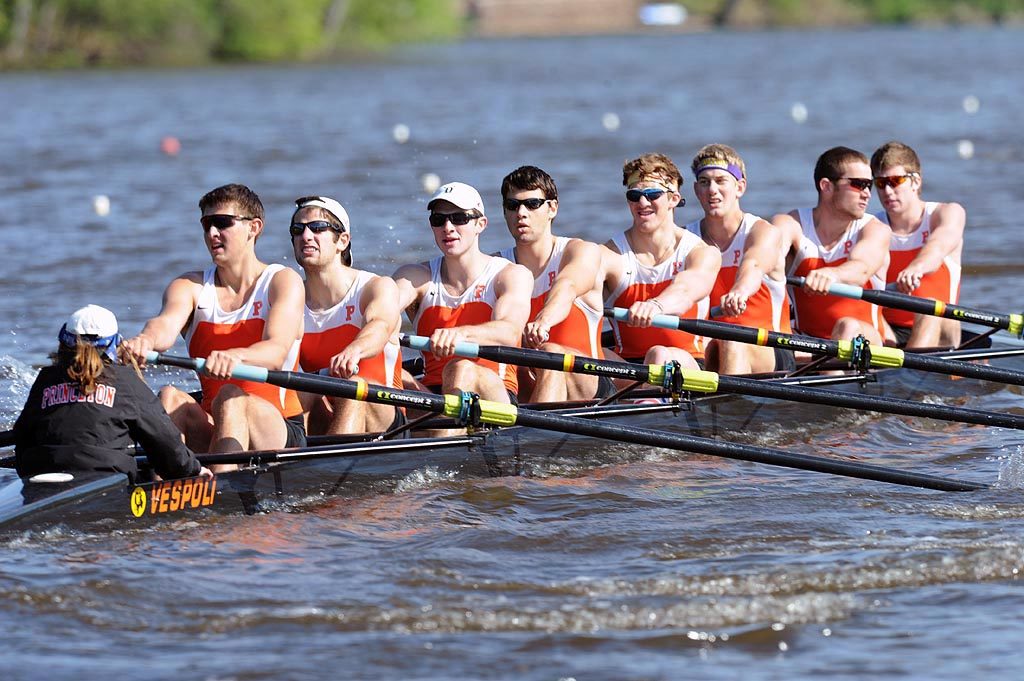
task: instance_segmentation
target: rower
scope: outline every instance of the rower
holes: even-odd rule
[[[601,261],[600,245],[580,239],[553,235],[552,224],[558,212],[558,192],[553,178],[542,169],[532,166],[521,166],[507,175],[501,185],[505,222],[516,244],[500,252],[499,256],[529,268],[534,280],[529,319],[522,338],[525,346],[546,351],[602,358],[601,333],[603,309],[602,292],[603,272],[594,264]],[[607,397],[615,390],[609,378],[537,368],[534,373],[524,368],[519,371],[520,392],[528,388],[531,402],[549,402]]]
[[[241,184],[229,184],[208,192],[199,202],[204,240],[214,264],[204,271],[190,271],[174,279],[165,291],[162,311],[146,323],[141,333],[125,343],[137,361],[144,361],[147,352],[168,350],[181,333],[191,356],[206,359],[205,370],[199,376],[202,389],[201,401],[170,385],[160,391],[161,401],[193,450],[219,452],[304,446],[305,438],[303,410],[296,392],[258,383],[230,379],[233,368],[242,362],[264,368],[293,370],[298,367],[299,340],[302,332],[303,284],[297,272],[281,265],[260,262],[254,248],[264,226],[264,208],[256,193]],[[216,472],[237,468],[233,464],[220,467]]]
[[[612,322],[617,353],[630,361],[642,360],[644,364],[664,364],[677,360],[683,368],[698,368],[697,360],[704,357],[704,339],[685,332],[652,327],[652,318],[664,314],[690,318],[706,318],[709,310],[709,296],[721,263],[720,251],[706,244],[697,236],[675,224],[674,209],[685,203],[679,192],[682,175],[672,160],[663,154],[647,154],[627,162],[623,168],[623,184],[627,187],[626,198],[632,218],[631,228],[607,242],[603,251],[605,299],[615,306],[629,309],[628,323]]]
[[[329,197],[311,196],[297,199],[289,229],[296,261],[305,271],[305,298],[304,331],[300,347],[300,365],[305,372],[317,372],[327,369],[331,375],[341,378],[359,378],[373,385],[401,387],[401,354],[396,335],[400,323],[397,286],[392,279],[353,268],[351,227],[348,213],[339,202]],[[311,433],[322,434],[377,432],[399,426],[404,422],[401,411],[389,406],[301,393],[301,397],[309,413],[308,428]]]
[[[407,311],[416,333],[430,338],[431,352],[424,355],[425,372],[422,382],[413,380],[414,387],[438,393],[472,392],[487,400],[508,403],[517,402],[517,379],[515,366],[455,356],[456,344],[463,341],[486,345],[518,346],[528,317],[532,278],[528,269],[502,258],[485,254],[479,248],[479,237],[487,225],[483,202],[477,190],[468,184],[453,182],[440,186],[428,203],[429,223],[441,255],[429,261],[401,266],[393,276],[399,287],[399,306]]]
[[[733,148],[722,144],[711,144],[701,148],[693,159],[691,169],[695,177],[694,191],[704,211],[703,219],[688,224],[685,228],[722,252],[722,266],[715,281],[710,298],[712,305],[721,307],[722,315],[715,320],[784,333],[792,333],[785,277],[785,264],[781,231],[766,220],[742,210],[739,201],[748,186],[744,161]],[[796,369],[792,351],[769,347],[712,339],[706,349],[706,362],[708,369],[726,374],[744,374]]]
[[[818,196],[817,207],[796,210],[775,216],[771,221],[783,231],[783,246],[787,253],[787,275],[805,277],[804,285],[792,291],[796,326],[802,334],[838,340],[849,340],[861,335],[872,344],[882,344],[882,317],[877,305],[828,295],[828,287],[836,282],[879,289],[884,287],[890,235],[889,227],[866,213],[872,182],[868,160],[861,152],[842,146],[826,150],[816,161],[814,180]]]
[[[911,147],[896,141],[883,144],[872,155],[870,165],[883,210],[876,214],[879,220],[891,227],[890,260],[886,283],[901,292],[956,304],[959,297],[962,249],[966,215],[962,206],[956,203],[925,202],[921,196],[922,179],[920,159]],[[887,308],[882,312],[892,331],[891,339],[905,347],[954,347],[960,344],[960,321]]]
[[[202,466],[182,441],[179,432],[142,378],[137,365],[130,367],[117,364],[122,339],[114,313],[102,307],[89,305],[74,312],[60,330],[58,349],[50,366],[42,368],[31,388],[23,410],[14,426],[17,471],[22,478],[47,473],[82,471],[109,471],[125,473],[134,482],[140,472],[132,449],[134,441],[143,444],[149,464],[163,478],[176,478],[200,475],[212,477],[210,470]]]

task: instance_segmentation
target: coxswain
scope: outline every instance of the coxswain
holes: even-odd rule
[[[51,365],[41,369],[31,388],[24,407],[14,426],[16,466],[19,475],[26,478],[43,473],[87,471],[105,471],[125,473],[133,483],[140,476],[134,452],[134,442],[142,445],[151,468],[164,479],[213,475],[196,458],[181,440],[180,433],[142,377],[138,367],[118,364],[118,350],[122,340],[115,315],[104,307],[89,305],[74,312],[58,332],[59,344]]]

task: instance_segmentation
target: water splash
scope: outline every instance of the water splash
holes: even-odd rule
[[[1024,445],[1018,445],[1013,453],[1002,462],[1000,468],[997,480],[994,486],[1001,488],[1024,488]]]
[[[0,355],[0,423],[13,423],[23,406],[32,384],[35,380],[38,370],[30,365],[9,355]]]

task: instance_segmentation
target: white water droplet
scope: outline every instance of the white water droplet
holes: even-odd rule
[[[431,194],[436,191],[441,184],[441,179],[436,173],[426,173],[421,178],[421,183],[423,188],[426,193]]]
[[[392,132],[393,139],[399,144],[404,144],[410,139],[410,129],[407,125],[399,123],[393,127]]]
[[[95,195],[92,200],[93,208],[96,215],[103,217],[109,214],[111,205],[109,197],[105,195]]]
[[[800,102],[796,102],[791,107],[790,113],[791,117],[796,123],[801,124],[807,120],[808,115],[808,111],[805,105]]]
[[[966,95],[962,101],[962,105],[965,112],[972,115],[978,112],[980,108],[980,101],[975,95]]]
[[[618,129],[621,123],[619,116],[611,111],[602,115],[602,125],[607,131],[612,132]]]
[[[972,141],[965,139],[957,141],[957,152],[960,158],[966,160],[972,158],[974,155],[974,145]]]

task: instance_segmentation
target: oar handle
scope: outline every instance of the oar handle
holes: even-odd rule
[[[400,344],[406,347],[423,352],[429,352],[431,349],[430,339],[426,337],[417,335],[400,334],[399,338]],[[479,356],[480,345],[466,341],[460,341],[455,344],[455,354],[464,357],[475,358]]]
[[[865,289],[861,287],[843,283],[837,282],[830,285],[829,289],[829,293],[839,296],[854,299],[864,299]],[[787,284],[797,287],[802,287],[806,281],[806,277],[787,276]]]
[[[180,357],[151,351],[146,354],[146,362],[154,363],[194,370],[198,373],[202,373],[205,369],[206,360],[202,358]],[[259,382],[267,382],[268,370],[264,368],[243,364],[239,364],[233,370],[231,375],[233,379]]]

